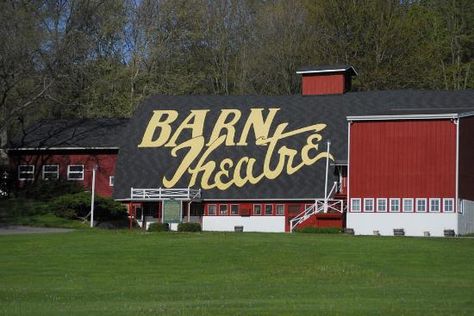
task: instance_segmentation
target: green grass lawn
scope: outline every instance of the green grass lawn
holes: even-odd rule
[[[223,233],[151,233],[83,230],[64,234],[0,236],[0,313],[8,315],[22,314],[41,315],[97,314],[126,315],[146,314],[155,315],[355,315],[474,315],[474,239],[354,237],[339,235]]]

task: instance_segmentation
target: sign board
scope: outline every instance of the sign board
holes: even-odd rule
[[[181,221],[181,201],[173,200],[164,200],[163,203],[163,223],[180,223]]]

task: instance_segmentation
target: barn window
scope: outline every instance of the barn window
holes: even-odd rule
[[[219,214],[222,215],[228,215],[228,205],[226,204],[220,204],[219,207]]]
[[[237,204],[232,204],[231,207],[231,215],[238,215],[239,213],[239,205]]]
[[[387,199],[383,198],[377,198],[377,212],[386,212],[387,210]]]
[[[272,215],[273,213],[273,205],[271,204],[265,204],[265,215]]]
[[[256,204],[254,204],[253,207],[253,215],[261,215],[262,211],[262,205]]]
[[[352,198],[351,201],[351,211],[354,212],[360,212],[361,210],[361,199],[359,198]]]
[[[400,199],[396,198],[390,198],[390,212],[399,212],[400,210]]]
[[[83,180],[84,178],[84,165],[68,165],[67,175],[67,179],[70,180]]]
[[[374,210],[374,199],[372,198],[364,198],[364,212],[373,212]]]
[[[422,198],[417,198],[416,201],[416,212],[426,212],[426,207],[427,203],[426,199]]]
[[[434,213],[440,212],[440,199],[438,198],[430,198],[429,203],[430,201],[430,212],[436,212]]]
[[[443,211],[446,212],[453,212],[454,210],[454,199],[450,198],[447,198],[443,199]]]
[[[409,198],[404,198],[403,201],[403,212],[413,212],[413,199]]]
[[[284,215],[284,204],[277,204],[276,207],[276,215]]]
[[[217,205],[213,204],[209,204],[208,207],[208,215],[216,215],[217,207]]]
[[[34,178],[34,174],[35,166],[33,165],[19,165],[18,168],[18,179],[21,180],[33,180]]]
[[[59,179],[59,165],[43,165],[42,170],[42,179],[45,180],[55,180]]]

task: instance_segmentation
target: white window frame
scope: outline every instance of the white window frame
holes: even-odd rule
[[[230,204],[230,215],[231,215],[235,216],[240,214],[240,205],[238,204]],[[235,206],[237,207],[237,211],[235,214],[233,211],[233,207]]]
[[[370,213],[374,212],[374,198],[364,198],[363,202],[364,204],[363,203],[363,208],[364,212],[368,212]],[[371,202],[371,207],[369,210],[367,207],[367,202]]]
[[[263,204],[253,204],[252,211],[252,215],[257,216],[263,215],[262,214],[262,210],[263,212],[262,205]],[[258,215],[255,211],[255,209],[257,206],[260,207],[260,212]]]
[[[217,213],[217,204],[208,204],[207,206],[208,216],[215,216]],[[213,212],[211,212],[211,207],[213,210]]]
[[[273,204],[264,204],[264,215],[267,216],[272,216],[273,214],[274,209]],[[270,214],[267,214],[267,206],[270,206],[271,210]]]
[[[402,201],[402,212],[409,213],[413,213],[414,211],[414,199],[412,198],[403,198]],[[405,207],[405,202],[410,202],[411,204],[411,208],[410,210],[406,210]]]
[[[362,206],[361,199],[359,198],[351,198],[351,212],[361,212]],[[356,209],[354,209],[354,202],[357,202],[358,204],[358,208]]]
[[[218,209],[219,213],[220,216],[224,216],[229,215],[229,209],[228,204],[219,204],[219,205]],[[225,213],[220,209],[223,207],[225,207]]]
[[[114,187],[114,176],[112,175],[113,176],[109,176],[109,185],[110,187]]]
[[[85,170],[84,165],[68,165],[67,172],[67,180],[78,181],[84,180],[84,176]],[[70,171],[71,167],[82,167],[82,171]],[[73,174],[81,174],[81,178],[71,178],[70,175]]]
[[[423,213],[427,212],[428,206],[427,199],[425,198],[416,198],[415,201],[415,211],[418,213]],[[424,208],[426,209],[422,210],[419,210],[419,206],[418,202],[420,201],[424,201]]]
[[[441,210],[441,199],[439,198],[430,198],[429,201],[429,212],[432,213],[439,213]],[[436,200],[438,207],[438,209],[436,210],[432,210],[432,206]]]
[[[285,204],[276,204],[275,209],[275,215],[279,216],[283,216],[285,213]],[[281,212],[278,211],[279,207],[281,207]]]
[[[443,198],[443,212],[448,213],[453,213],[454,211],[454,198]],[[447,210],[446,207],[447,202],[450,202],[451,204],[451,210]]]
[[[22,164],[23,165],[18,165],[18,180],[25,181],[32,181],[34,180],[35,166],[36,165],[32,165]],[[31,170],[25,171],[21,171],[19,170],[23,167],[31,167]],[[26,174],[30,175],[31,173],[31,178],[27,178],[21,177],[21,174]]]
[[[387,212],[387,208],[388,204],[387,203],[387,199],[385,198],[377,198],[376,201],[377,202],[376,207],[376,211],[379,212]],[[384,202],[384,209],[379,208],[379,202],[383,202],[382,201]]]
[[[400,198],[390,198],[389,201],[389,212],[394,213],[399,213],[401,211]],[[396,201],[398,206],[398,210],[393,210],[392,206],[392,202],[395,202]]]
[[[59,165],[57,164],[52,164],[48,165],[43,165],[42,168],[42,180],[58,180],[59,178]],[[45,174],[56,174],[56,178],[52,179],[45,178]],[[46,171],[44,170],[48,167],[56,167],[56,171]]]

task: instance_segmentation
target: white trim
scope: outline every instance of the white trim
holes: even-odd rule
[[[454,121],[456,125],[456,149],[455,156],[456,154],[455,167],[455,197],[455,201],[459,201],[459,137],[460,125],[461,121],[458,119]],[[456,202],[453,206],[454,211],[456,211],[458,202]]]
[[[114,187],[114,175],[110,175],[112,176],[109,176],[109,185],[110,187]]]
[[[376,209],[375,207],[376,212],[384,213],[387,212],[388,206],[387,198],[377,198],[376,201]],[[383,210],[379,209],[379,201],[384,201],[385,203],[385,208]]]
[[[401,212],[401,209],[400,198],[389,198],[389,204],[388,211],[391,213],[397,213]],[[392,201],[397,201],[398,203],[398,210],[394,211],[393,209],[392,211]]]
[[[270,201],[313,201],[319,199],[323,200],[325,198],[323,197],[319,197],[295,198],[291,198],[277,197],[275,198],[258,198],[238,199],[213,199],[215,198],[202,199],[202,201],[217,201],[215,202],[224,201],[230,201],[228,202],[235,201],[243,201],[243,202],[247,201],[251,202],[256,201],[263,201],[261,202]]]
[[[447,113],[445,114],[418,114],[396,115],[376,115],[354,116],[347,116],[347,121],[377,121],[381,120],[385,121],[394,120],[422,120],[445,119],[458,119],[458,114],[454,113]]]
[[[428,203],[426,198],[416,198],[415,201],[415,212],[418,213],[426,213],[428,209]],[[418,205],[418,201],[424,201],[424,208],[426,208],[422,211],[419,210]]]
[[[275,204],[275,215],[278,216],[283,216],[285,213],[285,204],[281,204],[282,203],[278,204]],[[283,207],[283,211],[280,215],[278,212],[278,206],[282,206]]]
[[[79,181],[84,180],[84,176],[85,170],[84,165],[78,165],[74,164],[76,165],[68,165],[67,170],[67,180],[75,181]],[[71,167],[80,167],[78,166],[82,167],[82,171],[71,171],[70,168]],[[81,174],[81,178],[71,178],[70,175],[71,173],[74,174]]]
[[[45,178],[45,173],[54,174],[54,173],[56,174],[56,178],[53,180],[58,180],[59,178],[59,164],[49,164],[47,165],[43,165],[42,168],[42,180],[50,180]],[[45,171],[45,167],[56,167],[56,171],[55,172],[51,171]]]
[[[18,180],[23,181],[33,181],[34,179],[35,169],[35,165],[27,164],[20,164],[22,165],[18,165]],[[21,171],[20,170],[21,167],[32,167],[32,170],[24,171],[23,172]],[[24,174],[30,174],[33,176],[30,178],[21,178],[21,174],[23,173]]]
[[[235,216],[240,215],[240,204],[230,204],[230,214],[231,216]],[[232,211],[232,208],[233,206],[237,206],[237,212],[235,215]]]
[[[470,117],[470,116],[474,116],[474,111],[469,111],[467,112],[459,113],[459,118]]]
[[[374,198],[364,198],[363,201],[363,212],[372,213],[374,212],[375,208],[375,203],[374,205],[375,201]],[[369,210],[366,208],[367,204],[368,201],[369,203],[369,200],[372,204],[372,206],[370,210]]]
[[[413,213],[415,208],[414,205],[414,199],[412,198],[402,198],[402,212],[407,213]],[[407,211],[405,209],[405,202],[411,202],[411,210]]]
[[[266,216],[272,216],[274,212],[274,209],[273,204],[267,203],[265,204],[264,205],[264,210],[263,215]],[[270,214],[267,214],[267,206],[270,206],[271,210]]]
[[[209,215],[212,216],[217,216],[217,212],[218,212],[217,208],[217,204],[208,204],[207,207],[207,213],[209,217]],[[209,213],[209,210],[211,206],[215,207],[214,213],[212,214]]]
[[[261,216],[262,214],[262,204],[255,203],[257,204],[253,204],[252,209],[252,215],[255,216]],[[260,212],[258,215],[255,211],[255,207],[258,206],[260,207]]]
[[[443,204],[442,209],[444,213],[453,213],[455,210],[455,199],[451,198],[443,198]],[[446,210],[445,205],[446,207],[446,202],[449,202],[447,201],[451,202],[451,210],[449,211]]]
[[[225,216],[229,215],[229,208],[227,203],[222,203],[224,204],[219,204],[218,211],[218,215],[221,216]],[[225,207],[225,213],[222,212],[221,207]]]
[[[361,198],[351,198],[350,201],[350,212],[356,212],[358,213],[362,211],[362,202]],[[354,210],[353,205],[355,201],[357,201],[359,205],[359,208]]]
[[[347,131],[348,129],[347,135],[348,133],[347,140],[347,183],[346,187],[347,193],[347,201],[351,201],[350,198],[350,151],[351,131],[351,122],[348,122],[348,124]]]
[[[441,199],[439,198],[429,198],[429,206],[428,211],[431,213],[440,213],[441,211]],[[432,202],[435,202],[433,201],[437,201],[438,206],[438,210],[437,211],[433,211],[432,208]]]
[[[353,70],[356,76],[358,76],[358,74],[354,67],[350,66],[351,67],[343,68],[339,68],[320,70],[315,69],[313,70],[304,70],[296,71],[296,74],[311,74],[322,73],[341,72],[345,72],[350,70],[351,69]]]

